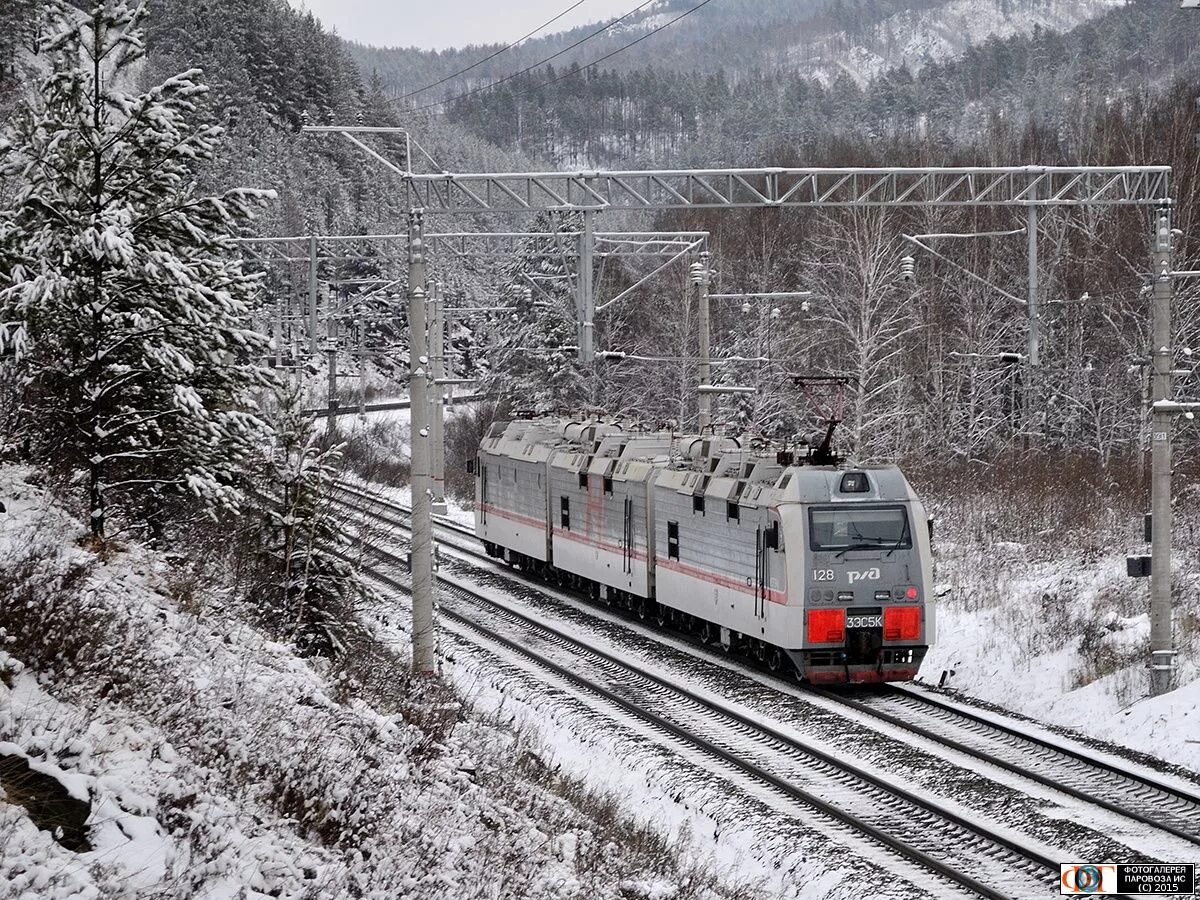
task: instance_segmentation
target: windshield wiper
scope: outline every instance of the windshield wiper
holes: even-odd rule
[[[904,543],[905,539],[909,537],[910,531],[909,521],[907,516],[905,516],[905,524],[900,536],[894,545],[889,549],[885,555],[885,558],[891,556]]]

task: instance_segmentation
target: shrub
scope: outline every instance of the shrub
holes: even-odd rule
[[[407,435],[402,433],[402,425],[395,421],[384,420],[374,422],[351,433],[342,445],[341,462],[344,469],[353,472],[365,481],[394,486],[409,484],[411,469],[410,460],[402,451]],[[327,445],[331,442],[327,435],[322,441]]]
[[[503,404],[485,403],[474,407],[450,419],[445,430],[446,463],[445,468],[445,484],[448,495],[464,499],[472,499],[474,495],[474,478],[467,470],[467,461],[475,459],[481,441],[493,423],[508,417],[510,413]]]

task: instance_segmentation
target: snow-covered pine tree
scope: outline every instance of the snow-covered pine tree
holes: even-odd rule
[[[342,446],[323,447],[311,416],[305,413],[299,388],[288,386],[280,389],[271,422],[273,438],[260,480],[267,495],[261,509],[263,520],[255,536],[260,566],[254,596],[265,625],[306,652],[329,657],[343,650],[346,631],[356,619],[353,608],[363,589],[352,568],[334,554],[345,542],[330,495],[338,474]]]
[[[269,191],[235,190],[214,198],[196,195],[194,169],[213,156],[221,130],[204,122],[198,105],[206,90],[195,71],[187,71],[141,93],[127,93],[144,52],[139,26],[144,9],[125,0],[99,0],[84,17],[55,3],[43,49],[52,66],[37,95],[19,112],[9,134],[0,140],[0,173],[18,184],[14,201],[0,213],[0,322],[8,323],[4,342],[24,378],[28,433],[40,458],[71,471],[86,471],[91,533],[103,538],[114,510],[128,521],[153,520],[164,499],[174,493],[198,498],[206,508],[238,505],[237,473],[261,443],[264,425],[248,412],[251,390],[269,384],[269,375],[256,364],[268,341],[245,327],[256,280],[242,272],[234,240],[235,230],[272,197]]]
[[[39,0],[5,0],[0,5],[0,98],[19,81],[19,61],[22,54],[31,50],[38,28],[42,4]]]

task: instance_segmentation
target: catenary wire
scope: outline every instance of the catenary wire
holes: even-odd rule
[[[559,20],[588,0],[578,0],[574,4],[540,25],[528,33],[476,62],[439,80],[407,93],[404,98],[396,98],[393,102],[415,96],[450,81],[467,73],[513,48]]]
[[[640,5],[552,55],[538,62],[487,85],[472,89],[453,97],[414,108],[411,112],[419,112],[457,101],[480,93],[535,70],[576,48],[592,38],[601,34],[632,15],[658,0],[646,0]]]

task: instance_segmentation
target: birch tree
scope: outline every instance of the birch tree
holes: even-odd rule
[[[893,449],[900,443],[897,436],[905,418],[912,415],[906,372],[902,364],[906,339],[919,328],[906,288],[897,283],[897,267],[903,252],[901,240],[892,230],[886,214],[877,210],[855,211],[843,220],[828,220],[828,227],[816,238],[814,264],[810,267],[808,279],[818,296],[813,302],[816,316],[830,339],[817,357],[819,366],[829,374],[850,375],[855,385],[853,406],[848,418],[849,440],[858,456],[868,458]]]

